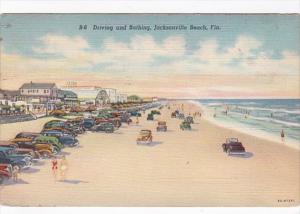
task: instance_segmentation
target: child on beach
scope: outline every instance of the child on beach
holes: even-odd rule
[[[139,120],[137,116],[136,118],[136,124],[137,126],[139,124]]]
[[[66,159],[66,156],[63,156],[61,161],[60,164],[60,168],[61,180],[65,180],[67,171],[68,171],[68,163]]]
[[[52,172],[54,176],[55,181],[57,178],[58,163],[57,159],[55,158],[57,157],[53,157],[51,163],[52,168]]]
[[[18,166],[14,166],[12,172],[12,177],[14,182],[18,182],[19,167]]]

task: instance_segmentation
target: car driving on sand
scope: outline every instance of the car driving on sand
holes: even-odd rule
[[[139,134],[139,136],[136,141],[137,144],[149,144],[151,143],[153,138],[152,135],[152,131],[150,130],[141,130]]]

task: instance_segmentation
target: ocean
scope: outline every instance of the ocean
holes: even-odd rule
[[[246,127],[248,130],[257,131],[268,134],[269,136],[273,136],[277,139],[280,139],[281,130],[284,131],[286,138],[300,143],[300,99],[202,99],[192,101],[201,105],[206,111],[210,119],[218,123],[232,124],[239,128]]]

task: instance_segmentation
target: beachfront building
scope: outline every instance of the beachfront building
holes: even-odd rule
[[[59,100],[65,104],[65,105],[74,106],[79,104],[79,102],[77,94],[72,91],[66,90],[58,90],[58,96],[57,96]]]
[[[23,98],[24,97],[27,102],[31,102],[31,101],[35,102],[44,103],[51,101],[49,100],[53,100],[57,99],[58,89],[55,83],[35,83],[31,82],[29,83],[25,83],[19,88],[20,94]]]
[[[119,102],[123,103],[127,102],[127,95],[125,94],[120,94],[119,97]]]
[[[95,100],[96,104],[106,104],[115,103],[119,102],[120,97],[119,96],[116,89],[110,88],[102,88],[98,93]]]
[[[77,96],[78,99],[82,101],[87,100],[95,99],[95,98],[101,89],[101,87],[91,86],[79,86],[72,84],[73,85],[68,85],[61,88],[62,90],[66,90],[74,92]]]
[[[57,98],[58,93],[58,89],[55,83],[35,83],[31,82],[29,83],[25,83],[19,88],[20,96],[23,97],[24,101],[26,101],[27,111],[29,111],[35,114],[47,114],[47,112],[52,110],[55,109],[55,103],[60,102]]]
[[[11,104],[19,101],[23,101],[23,97],[20,94],[18,90],[4,90],[0,89],[0,104],[3,105],[13,105]]]

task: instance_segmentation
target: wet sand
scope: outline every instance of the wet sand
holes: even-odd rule
[[[113,134],[97,133],[87,133],[78,137],[81,145],[77,148],[67,148],[62,152],[67,158],[69,165],[69,170],[65,181],[55,181],[51,171],[50,160],[42,160],[35,166],[20,175],[21,181],[17,184],[10,182],[6,185],[0,187],[0,201],[1,205],[18,206],[294,206],[299,205],[300,155],[299,150],[218,126],[202,118],[196,118],[191,131],[180,131],[179,126],[181,120],[169,117],[175,106],[170,109],[164,108],[161,116],[156,116],[155,120],[167,120],[168,132],[156,132],[157,121],[146,121],[146,114],[140,118],[140,124],[124,125]],[[32,121],[13,124],[0,125],[0,140],[12,139],[19,131],[40,131],[43,124],[52,118],[45,118]],[[247,151],[246,156],[227,156],[222,150],[221,145],[227,137],[237,137],[241,140]],[[138,146],[135,141],[141,129],[152,129],[154,142],[150,146]],[[199,111],[199,107],[189,103],[184,103],[186,113],[195,111]]]

